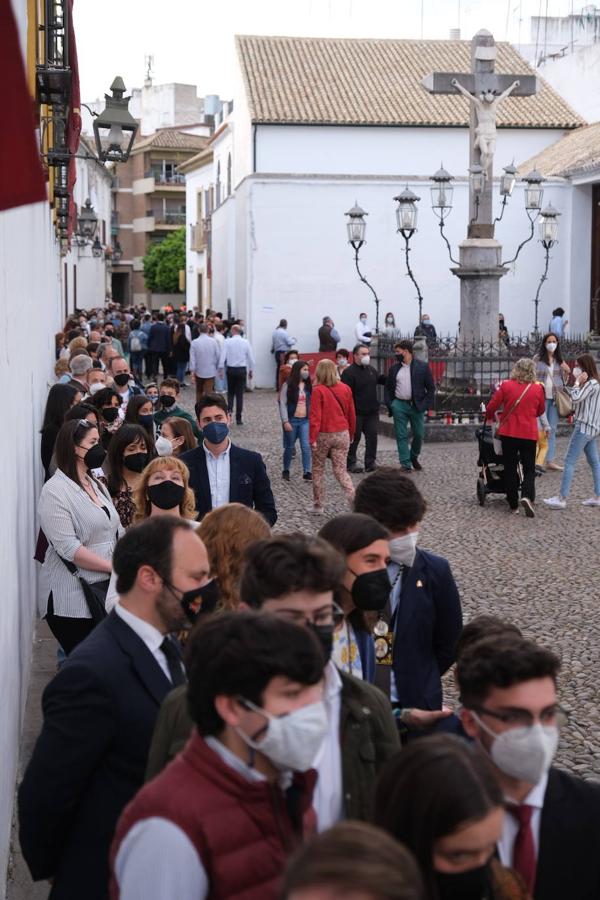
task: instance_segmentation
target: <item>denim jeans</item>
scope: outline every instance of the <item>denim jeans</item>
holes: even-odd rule
[[[176,377],[179,382],[183,383],[185,379],[186,370],[188,366],[188,361],[176,361]]]
[[[548,448],[546,460],[546,464],[554,461],[556,438],[556,432],[559,419],[558,411],[555,403],[553,399],[546,399],[545,404],[545,408],[546,414],[551,430],[548,436]]]
[[[311,450],[309,440],[309,421],[308,417],[300,418],[292,417],[288,420],[292,427],[291,431],[284,430],[284,443],[283,466],[283,470],[289,470],[292,458],[292,453],[296,440],[300,440],[302,459],[302,464],[304,473],[311,472],[312,465],[311,454]]]
[[[583,451],[592,470],[594,485],[594,492],[596,496],[600,496],[600,460],[596,441],[597,435],[588,435],[580,431],[577,424],[571,436],[564,464],[564,470],[561,483],[560,494],[561,498],[567,498],[569,494],[576,463]]]

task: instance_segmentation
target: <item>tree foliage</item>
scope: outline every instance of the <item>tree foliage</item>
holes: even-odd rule
[[[147,289],[154,293],[179,293],[179,271],[185,269],[186,258],[185,235],[185,228],[182,227],[173,232],[161,242],[150,246],[146,255],[143,259],[144,277]]]

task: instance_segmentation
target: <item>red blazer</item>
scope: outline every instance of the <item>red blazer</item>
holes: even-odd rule
[[[538,383],[533,383],[516,407],[507,415],[519,397],[525,389],[526,385],[511,379],[503,382],[488,403],[486,411],[486,420],[492,420],[496,411],[501,408],[500,421],[498,432],[499,436],[527,439],[537,441],[538,435],[538,429],[537,418],[545,412],[545,392],[543,386]]]
[[[310,423],[310,444],[316,443],[318,434],[322,432],[349,432],[351,441],[354,437],[356,418],[354,403],[351,389],[345,383],[339,382],[332,388],[322,385],[316,385],[312,391],[309,419]]]

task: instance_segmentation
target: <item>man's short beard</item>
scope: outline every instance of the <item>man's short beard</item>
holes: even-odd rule
[[[164,586],[156,600],[156,610],[162,621],[166,631],[168,633],[184,629],[188,626],[189,621],[174,591]]]

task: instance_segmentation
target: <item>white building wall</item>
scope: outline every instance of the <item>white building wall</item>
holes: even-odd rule
[[[600,42],[568,53],[562,57],[545,59],[539,66],[539,72],[550,85],[583,117],[589,122],[596,122],[600,120]]]
[[[236,257],[235,240],[235,197],[232,195],[224,201],[218,209],[212,214],[212,293],[211,308],[222,312],[226,316],[228,307],[227,302],[230,298],[233,308],[235,293],[235,261]]]
[[[239,64],[234,72],[236,81],[234,93],[233,129],[234,149],[234,190],[240,184],[245,177],[254,171],[253,160],[255,135],[256,127],[252,123],[247,99],[246,90],[243,80]]]
[[[186,305],[189,310],[197,305],[201,309],[203,298],[199,296],[198,285],[198,273],[203,275],[204,292],[206,292],[207,258],[206,252],[193,250],[191,246],[192,229],[197,223],[197,193],[206,190],[211,186],[213,167],[211,162],[204,166],[187,173],[185,177],[186,181]]]
[[[361,268],[380,296],[380,325],[387,310],[392,311],[401,330],[412,332],[417,324],[418,310],[415,290],[406,273],[402,239],[396,232],[393,196],[403,188],[404,181],[380,179],[282,178],[247,178],[236,197],[236,283],[238,304],[246,316],[257,359],[257,386],[272,386],[273,364],[270,348],[271,335],[280,318],[285,317],[301,351],[311,352],[317,349],[317,331],[323,316],[331,314],[341,335],[341,346],[353,347],[354,330],[360,311],[365,311],[374,326],[375,310],[370,291],[359,281],[354,268],[354,254],[347,242],[344,213],[357,201],[368,211],[367,242],[360,252]],[[411,265],[424,297],[424,307],[441,333],[456,334],[460,312],[460,284],[450,271],[451,262],[439,234],[438,222],[430,208],[428,181],[408,181],[411,187],[421,198],[418,230],[411,242]],[[536,233],[534,240],[528,243],[501,283],[501,308],[512,333],[527,332],[533,327],[533,300],[545,258]],[[549,276],[541,293],[540,324],[548,321],[552,307],[561,304],[567,309],[570,242],[567,237],[553,249]],[[530,228],[524,207],[522,187],[517,185],[496,235],[505,246],[504,259],[510,259]],[[467,218],[467,183],[456,183],[453,208],[446,233],[458,259],[458,242],[465,237]],[[568,236],[570,187],[556,182],[547,187],[544,198],[565,214],[559,224]],[[589,271],[589,259],[579,264]]]

